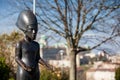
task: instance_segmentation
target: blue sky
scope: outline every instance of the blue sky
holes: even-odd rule
[[[12,1],[15,1],[13,0],[0,0],[0,34],[7,33],[9,33],[13,31],[14,30],[18,30],[18,29],[15,24],[16,23],[19,12],[17,13],[13,13],[16,9],[16,5],[15,8],[13,4],[11,7],[10,1],[11,1],[12,4]],[[19,9],[19,11],[20,11],[20,10]]]
[[[13,7],[9,5],[11,4],[7,1],[11,1],[9,0],[0,0],[0,34],[7,33],[11,32],[12,31],[17,29],[15,25],[16,20],[17,18],[17,14],[12,14],[14,9],[16,8]]]

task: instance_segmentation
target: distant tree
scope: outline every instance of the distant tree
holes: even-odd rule
[[[0,57],[5,57],[7,60],[8,58],[7,57],[10,57],[10,48],[14,48],[18,40],[22,38],[23,36],[23,34],[22,33],[13,31],[12,33],[8,34],[4,34],[0,35],[0,46],[1,44],[0,49]],[[9,60],[8,59],[8,61],[9,61]]]
[[[76,54],[79,52],[86,51],[89,49],[84,48],[83,45],[88,44],[90,47],[89,51],[90,50],[100,47],[104,46],[106,47],[105,45],[108,41],[107,47],[110,46],[111,46],[111,43],[116,45],[117,43],[118,45],[119,41],[117,37],[120,35],[119,33],[120,29],[119,30],[120,25],[117,25],[120,21],[116,19],[119,18],[120,18],[119,13],[120,15],[120,1],[118,0],[37,0],[39,1],[36,0],[36,14],[40,28],[41,32],[45,31],[46,34],[48,34],[52,33],[52,35],[55,39],[59,39],[59,40],[61,39],[55,36],[60,36],[62,41],[66,40],[65,41],[69,49],[70,60],[71,64],[70,71],[70,80],[76,80]],[[13,0],[16,2],[11,4],[16,4],[17,8],[22,9],[32,9],[32,4],[33,4],[32,0]]]
[[[115,72],[115,80],[120,80],[120,67],[118,67]]]

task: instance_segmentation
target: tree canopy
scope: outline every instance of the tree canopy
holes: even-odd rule
[[[56,40],[59,41],[59,40],[64,41],[68,43],[69,41],[69,45],[67,44],[69,46],[77,46],[75,47],[86,45],[86,44],[92,48],[90,49],[93,49],[99,46],[104,45],[102,44],[108,42],[108,46],[111,43],[116,46],[116,44],[118,48],[119,44],[118,46],[119,41],[115,37],[119,35],[119,21],[120,15],[119,17],[120,9],[120,4],[119,0],[59,0],[47,0],[39,1],[36,0],[36,15],[39,23],[40,29],[39,33],[45,34],[49,36],[50,36],[49,39],[51,38]],[[17,8],[20,8],[20,10],[27,9],[31,9],[32,11],[32,4],[33,4],[32,0],[25,0],[27,1],[22,0],[20,1],[14,1],[14,6],[16,3]],[[55,35],[50,35],[53,34]],[[58,38],[55,38],[56,37]]]

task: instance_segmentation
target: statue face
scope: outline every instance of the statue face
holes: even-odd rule
[[[34,40],[36,38],[37,30],[38,32],[37,25],[38,24],[33,24],[35,25],[29,25],[26,32],[25,31],[26,36],[30,38],[32,40]]]

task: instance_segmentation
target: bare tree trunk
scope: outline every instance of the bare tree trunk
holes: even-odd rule
[[[71,64],[69,65],[71,65],[70,70],[69,80],[76,80],[76,58],[75,51],[72,51],[70,54],[70,60]]]

